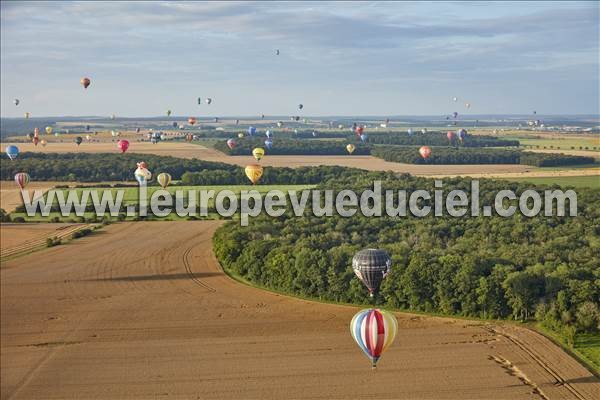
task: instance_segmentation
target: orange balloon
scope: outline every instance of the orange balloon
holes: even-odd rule
[[[255,164],[251,164],[253,165],[248,165],[245,169],[246,176],[247,176],[250,181],[254,184],[255,184],[259,181],[263,174],[263,167],[259,165]]]

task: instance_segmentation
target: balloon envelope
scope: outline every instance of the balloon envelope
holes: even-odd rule
[[[254,184],[255,184],[259,181],[263,174],[263,167],[259,165],[255,164],[251,165],[249,165],[245,167],[245,173],[249,180]]]
[[[259,161],[263,157],[265,152],[263,148],[257,148],[253,149],[252,153],[255,159]]]
[[[118,147],[121,151],[122,153],[126,152],[129,146],[129,142],[126,140],[119,140],[117,143]]]
[[[354,273],[363,283],[369,291],[371,297],[377,292],[383,280],[387,275],[391,268],[391,260],[386,251],[379,249],[365,249],[357,252],[352,259],[352,265]]]
[[[377,363],[384,352],[393,342],[398,330],[398,324],[394,315],[388,311],[377,309],[364,309],[355,314],[350,323],[350,331],[353,338],[371,362],[372,368],[376,368]]]
[[[160,173],[157,177],[157,180],[158,182],[164,190],[167,187],[171,181],[171,175],[163,172],[164,173]]]
[[[256,132],[256,128],[254,127],[249,127],[247,131],[250,136],[253,136]]]
[[[423,159],[426,159],[430,157],[432,151],[430,147],[426,146],[422,146],[419,150],[419,152]]]
[[[197,121],[196,118],[192,117],[191,117],[189,119],[188,117],[188,122],[190,125],[194,125],[196,122]]]
[[[231,149],[233,149],[235,147],[236,143],[234,139],[228,139],[227,142],[227,146]]]
[[[8,145],[5,150],[7,155],[11,160],[15,159],[18,155],[19,154],[19,150],[17,146],[12,145]]]
[[[23,172],[20,172],[15,175],[14,179],[16,183],[22,191],[25,188],[30,181],[30,177],[27,173]]]
[[[273,147],[273,141],[270,139],[266,139],[264,143],[267,148],[270,149]]]
[[[91,83],[91,80],[89,78],[85,77],[83,78],[81,78],[80,82],[84,88],[85,89],[87,89]]]
[[[355,148],[356,147],[352,144],[348,144],[346,147],[346,149],[350,155],[351,154],[354,152]]]

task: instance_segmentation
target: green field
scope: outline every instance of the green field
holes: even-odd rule
[[[592,365],[595,371],[600,371],[600,334],[596,333],[594,334],[578,334],[576,337],[574,349],[590,364]]]
[[[237,196],[243,191],[249,191],[254,190],[259,192],[263,196],[268,192],[274,190],[279,190],[287,194],[288,190],[297,191],[313,188],[315,185],[237,185],[233,186],[219,185],[213,186],[171,186],[166,189],[175,198],[175,191],[183,191],[185,199],[189,190],[196,190],[196,199],[201,191],[214,191],[214,197],[210,198],[207,205],[209,210],[214,207],[214,199],[220,191],[230,190]],[[103,188],[85,187],[87,188],[67,189],[60,189],[63,193],[66,200],[69,192],[75,191],[79,199],[83,190],[98,190],[100,199],[105,191],[111,191],[113,194],[113,198],[116,198],[116,193],[119,189],[124,191],[122,202],[125,207],[129,205],[137,205],[139,201],[138,187],[110,188]],[[47,216],[38,215],[30,217],[24,212],[14,212],[10,214],[13,220],[20,217],[29,222],[82,222],[95,216],[92,212],[85,212],[83,217],[77,217],[74,213],[68,217],[64,217],[58,212],[52,212]],[[179,220],[187,218],[178,216],[174,211],[166,217],[161,217],[160,220]],[[154,193],[163,188],[156,186],[149,186],[147,195],[148,201]],[[204,219],[222,219],[218,214],[209,212],[207,217],[197,217]],[[106,217],[112,220],[117,220],[117,217],[110,217],[107,210]],[[126,220],[132,220],[137,217],[127,217]],[[156,218],[151,216],[149,211],[150,218]],[[201,206],[198,202],[197,207]],[[56,204],[56,198],[53,203]]]
[[[600,139],[590,138],[577,138],[567,139],[559,138],[553,139],[539,138],[531,138],[513,137],[520,142],[522,146],[538,146],[541,148],[545,147],[549,149],[551,148],[563,150],[580,150],[581,146],[585,150],[586,146],[591,151],[600,151]],[[595,146],[596,150],[593,150]]]
[[[565,187],[569,187],[570,186],[578,188],[583,187],[596,188],[600,188],[600,175],[595,176],[582,176],[560,177],[537,177],[515,178],[504,178],[502,179],[519,182],[527,182],[539,185],[557,185]]]

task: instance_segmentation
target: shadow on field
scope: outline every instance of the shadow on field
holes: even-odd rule
[[[133,276],[113,277],[107,278],[87,279],[83,281],[93,281],[97,282],[108,281],[121,281],[125,282],[146,281],[177,280],[184,279],[194,279],[225,275],[223,273],[215,272],[203,272],[201,273],[181,273],[162,275],[145,275]]]

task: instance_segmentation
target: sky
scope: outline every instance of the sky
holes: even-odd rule
[[[2,117],[22,117],[27,110],[34,116],[96,115],[139,116],[158,116],[170,109],[178,116],[287,115],[446,115],[456,111],[462,114],[555,114],[600,114],[600,9],[599,2],[269,2],[53,2],[1,1],[0,113]],[[79,83],[83,76],[91,78],[91,86],[85,91]],[[214,99],[212,105],[197,105],[197,97]],[[19,107],[12,104],[15,97],[21,100]],[[305,104],[301,113],[296,107]]]

